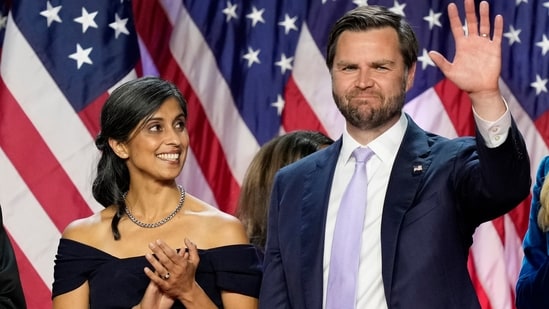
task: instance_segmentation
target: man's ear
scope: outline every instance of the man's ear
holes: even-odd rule
[[[413,85],[415,77],[416,67],[417,62],[414,62],[410,68],[408,70],[406,78],[406,91],[407,91],[411,89]]]
[[[125,143],[109,138],[108,143],[109,141],[109,145],[114,152],[117,156],[123,159],[127,159],[129,156]]]

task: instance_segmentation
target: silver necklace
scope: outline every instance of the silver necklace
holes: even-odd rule
[[[153,223],[145,223],[139,220],[132,215],[127,206],[125,208],[125,212],[130,220],[137,225],[143,228],[155,228],[160,226],[166,223],[172,219],[181,209],[183,205],[185,198],[185,191],[182,186],[178,186],[180,193],[180,198],[177,206],[174,211],[164,218],[157,222]],[[127,191],[123,195],[124,202],[126,202]]]

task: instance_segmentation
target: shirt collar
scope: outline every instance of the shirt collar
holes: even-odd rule
[[[385,132],[367,145],[362,145],[349,135],[346,125],[342,135],[342,146],[338,160],[344,164],[348,162],[354,149],[358,147],[369,147],[382,162],[386,162],[393,161],[399,148],[408,125],[408,120],[405,113],[401,113],[399,120]]]

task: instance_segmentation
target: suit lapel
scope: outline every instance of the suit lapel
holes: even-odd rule
[[[342,142],[340,138],[334,144],[319,152],[314,156],[315,160],[310,169],[304,176],[304,192],[308,193],[303,198],[301,212],[301,219],[300,242],[302,267],[301,278],[305,308],[322,308],[322,298],[317,295],[322,295],[323,285],[323,252],[327,209],[334,171]],[[401,224],[405,214],[412,205],[417,189],[430,164],[428,138],[423,130],[419,127],[408,117],[409,124],[393,166],[385,200],[382,218],[381,234],[382,256],[382,274],[387,303],[390,304],[393,268],[395,263],[397,243]]]
[[[315,160],[310,169],[304,176],[304,191],[306,194],[303,198],[301,212],[301,250],[302,272],[301,276],[303,291],[303,297],[306,308],[322,308],[322,298],[317,295],[322,295],[323,287],[323,253],[326,217],[329,198],[335,167],[342,142],[340,138],[335,143],[323,150],[315,154]]]
[[[397,154],[392,170],[384,203],[381,227],[382,267],[382,275],[387,303],[390,304],[391,298],[391,289],[392,285],[397,246],[401,225],[407,210],[411,207],[419,185],[423,176],[429,167],[431,162],[429,155],[430,149],[428,142],[428,138],[423,130],[421,129],[408,117],[408,126],[401,145]]]

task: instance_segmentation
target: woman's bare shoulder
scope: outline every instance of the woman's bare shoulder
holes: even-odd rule
[[[188,202],[192,205],[190,208],[191,214],[194,215],[201,221],[200,226],[206,230],[210,236],[208,237],[211,248],[225,245],[249,243],[243,224],[236,217],[221,210],[201,200],[194,197],[190,197]]]
[[[62,237],[63,238],[69,239],[88,244],[94,239],[102,235],[105,230],[110,230],[110,223],[115,212],[114,207],[108,207],[87,217],[74,220],[69,224],[66,227],[63,232]]]

